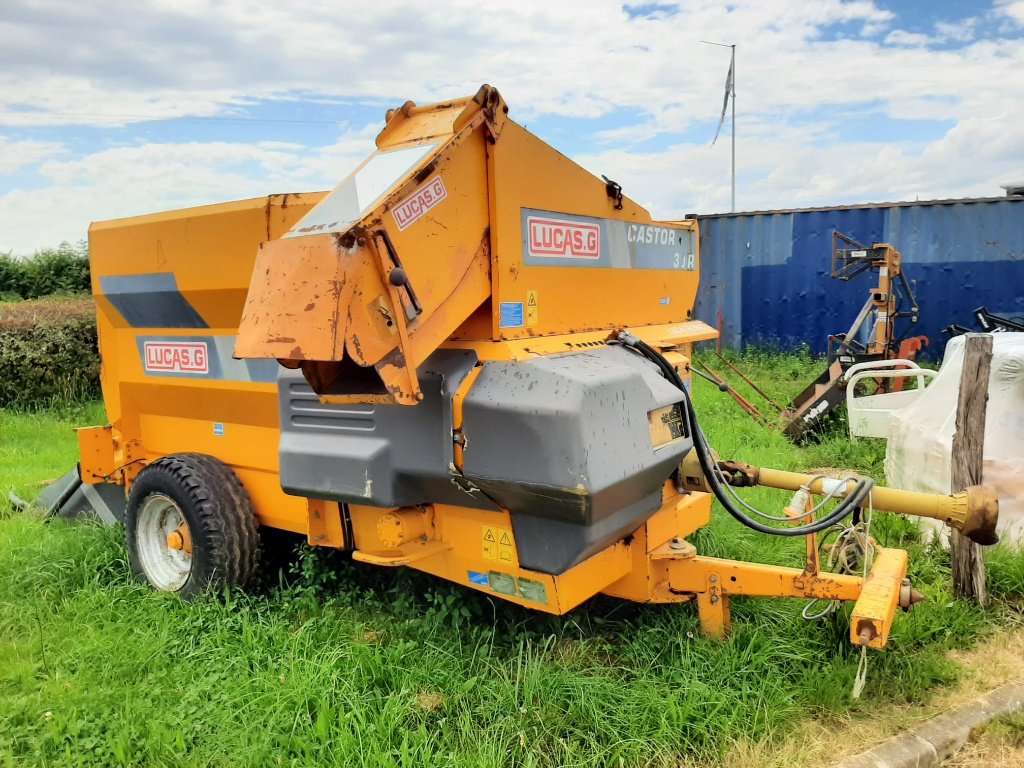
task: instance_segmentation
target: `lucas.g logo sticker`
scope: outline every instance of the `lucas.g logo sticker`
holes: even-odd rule
[[[401,232],[411,225],[447,197],[447,191],[440,176],[436,176],[423,185],[395,207],[392,212],[395,222]]]
[[[209,372],[209,356],[207,342],[144,342],[144,367],[147,372],[182,373],[205,374]]]
[[[600,245],[601,233],[599,225],[553,218],[530,216],[528,220],[528,254],[534,257],[591,259],[600,259]]]

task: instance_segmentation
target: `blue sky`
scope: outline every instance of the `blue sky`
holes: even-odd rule
[[[85,236],[89,221],[264,194],[331,188],[369,151],[386,109],[410,98],[421,103],[473,93],[482,81],[498,86],[510,106],[510,116],[591,170],[619,180],[627,193],[662,218],[729,209],[729,125],[714,148],[709,146],[721,107],[729,50],[700,44],[701,39],[737,43],[737,207],[744,210],[902,199],[1000,195],[999,184],[1024,179],[1024,1],[963,2],[851,0],[625,3],[601,0],[552,2],[347,3],[156,0],[152,2],[5,0],[0,15],[0,248],[20,253]]]

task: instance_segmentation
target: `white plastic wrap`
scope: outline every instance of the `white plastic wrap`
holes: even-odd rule
[[[951,491],[951,450],[964,354],[964,337],[956,337],[947,344],[944,360],[937,376],[917,400],[892,414],[885,464],[886,483],[897,488],[946,494]],[[1019,548],[1024,542],[1024,333],[993,333],[993,350],[986,421],[983,473],[983,483],[997,489],[1000,507],[998,530],[1002,540]],[[923,520],[930,525],[935,521]]]

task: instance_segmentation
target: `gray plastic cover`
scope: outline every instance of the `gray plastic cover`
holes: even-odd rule
[[[464,403],[464,471],[467,479],[510,512],[521,566],[548,573],[560,573],[636,530],[661,504],[662,486],[693,444],[687,434],[656,448],[652,445],[648,412],[681,401],[682,393],[662,377],[654,365],[625,348],[616,346],[520,362],[486,362]]]

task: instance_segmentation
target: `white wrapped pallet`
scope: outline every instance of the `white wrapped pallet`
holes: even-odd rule
[[[929,386],[912,403],[892,413],[885,464],[887,484],[903,489],[941,493],[950,493],[951,451],[964,355],[964,336],[950,340],[941,369]],[[983,482],[997,490],[1000,506],[998,531],[1003,541],[1018,547],[1024,544],[1024,334],[1016,333],[994,333],[985,436]],[[922,520],[928,530],[937,531],[941,526],[930,520]]]

